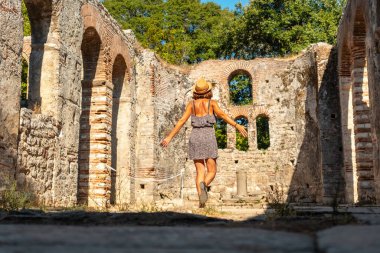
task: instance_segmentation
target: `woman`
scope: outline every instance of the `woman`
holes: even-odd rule
[[[186,122],[191,115],[191,123],[193,128],[189,140],[189,159],[193,160],[197,171],[196,182],[196,186],[199,198],[200,207],[204,207],[208,198],[207,193],[207,188],[211,183],[215,177],[216,173],[216,160],[218,156],[218,151],[216,138],[214,128],[216,121],[214,114],[236,128],[244,137],[249,136],[243,126],[238,124],[224,113],[219,107],[216,101],[211,99],[213,95],[212,92],[212,84],[202,78],[197,81],[193,87],[193,100],[189,102],[182,117],[170,133],[161,143],[162,147],[167,147],[170,142]],[[207,168],[207,174],[205,171],[205,164]]]

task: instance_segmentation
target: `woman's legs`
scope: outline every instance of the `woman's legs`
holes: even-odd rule
[[[217,168],[216,159],[210,158],[206,160],[207,169],[207,173],[204,179],[206,186],[209,186],[215,177],[217,170]]]
[[[205,182],[205,165],[204,160],[194,160],[194,162],[196,169],[197,173],[196,178],[196,188],[198,193],[198,197],[201,193],[200,184],[201,182]]]

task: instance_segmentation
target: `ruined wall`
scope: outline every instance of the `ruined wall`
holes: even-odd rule
[[[17,179],[18,183],[30,191],[34,196],[36,202],[46,206],[51,206],[60,205],[60,203],[75,203],[76,199],[75,195],[66,194],[64,197],[59,195],[57,200],[54,191],[56,183],[61,184],[65,183],[54,173],[56,164],[56,155],[59,151],[59,135],[61,131],[61,126],[59,121],[50,116],[46,116],[41,114],[35,114],[30,110],[22,107],[20,117],[20,124],[18,154]],[[66,181],[64,188],[67,193],[76,192],[76,185]]]
[[[317,63],[318,79],[318,119],[320,132],[322,173],[323,193],[323,202],[329,204],[335,202],[345,202],[344,190],[345,186],[343,168],[342,138],[341,131],[341,119],[340,110],[339,85],[337,67],[337,62],[338,58],[336,48],[321,43],[314,46],[315,55]]]
[[[53,161],[55,166],[50,166],[55,182],[42,196],[54,195],[54,206],[68,206],[77,204],[78,189],[83,191],[86,204],[91,191],[95,191],[90,205],[108,205],[112,194],[115,203],[116,195],[116,172],[111,183],[111,168],[113,164],[111,156],[129,158],[133,149],[133,135],[129,127],[133,127],[133,118],[130,113],[134,111],[132,97],[134,97],[133,84],[133,67],[131,63],[131,57],[134,53],[134,39],[126,36],[119,26],[97,0],[81,1],[33,1],[25,0],[32,28],[32,37],[24,41],[24,57],[29,61],[28,106],[36,114],[56,120],[60,126]],[[100,37],[101,54],[94,66],[100,72],[95,81],[84,78],[84,72],[88,72],[85,55],[89,51],[93,55],[94,48],[87,46],[83,52],[85,41],[83,37],[88,27],[95,29]],[[91,169],[89,157],[79,160],[80,154],[89,155],[90,148],[95,159],[104,156],[102,161],[97,160],[96,166]],[[33,159],[33,154],[22,153],[19,165],[23,166],[23,161]],[[126,159],[129,163],[124,163],[121,170],[125,175],[134,165],[129,164],[130,159]],[[47,185],[50,181],[42,173],[40,178],[36,179],[35,185],[45,180]],[[118,128],[112,128],[113,122],[127,126],[122,130]],[[117,140],[123,134],[127,135],[121,143],[119,149]],[[85,125],[87,119],[95,120],[91,124]],[[23,135],[27,138],[31,131],[24,131]],[[21,173],[19,182],[25,182]],[[101,93],[101,89],[106,89],[106,94]],[[100,180],[104,180],[105,184],[99,184]],[[25,145],[20,139],[20,146]],[[40,138],[48,137],[41,134]],[[116,111],[113,117],[112,109]],[[32,139],[37,137],[30,135]],[[33,181],[33,177],[28,180]]]
[[[347,201],[351,203],[359,202],[364,203],[370,203],[379,202],[380,197],[379,140],[379,120],[380,106],[379,102],[380,92],[378,84],[380,79],[379,56],[379,44],[380,0],[352,0],[347,3],[339,28],[338,41],[338,64],[342,127],[342,133],[344,160],[344,174],[346,183],[345,192]]]
[[[137,119],[136,128],[137,135],[136,142],[136,174],[133,176],[138,179],[132,179],[135,188],[136,202],[145,203],[164,200],[169,202],[174,199],[179,198],[179,177],[168,180],[164,180],[178,174],[184,167],[184,162],[186,157],[185,148],[185,131],[181,131],[172,142],[169,148],[164,149],[159,146],[160,141],[168,134],[184,111],[184,107],[186,103],[186,99],[185,95],[190,87],[186,76],[181,69],[172,67],[160,61],[152,51],[146,50],[141,50],[136,56],[136,96],[137,102],[136,115]]]
[[[22,32],[21,3],[17,1],[7,0],[2,0],[0,3],[0,27],[1,31],[0,36],[0,118],[1,125],[0,130],[0,180],[6,176],[14,176],[16,160],[17,160],[17,140],[19,120],[20,96],[21,70],[21,66]],[[0,188],[2,188],[2,182],[0,181]]]
[[[331,47],[322,43],[312,47],[306,52],[294,59],[258,59],[251,61],[207,61],[193,68],[189,77],[193,81],[203,76],[216,83],[215,98],[232,118],[243,116],[248,119],[249,145],[249,151],[238,151],[235,147],[235,130],[228,125],[228,138],[227,149],[219,150],[218,167],[218,174],[211,188],[212,198],[227,203],[236,198],[237,179],[236,172],[247,172],[248,195],[245,200],[264,200],[268,192],[277,187],[283,190],[290,201],[297,202],[322,202],[324,191],[326,200],[331,196],[330,188],[335,184],[334,177],[339,182],[341,173],[339,150],[339,136],[330,137],[340,129],[340,122],[338,114],[333,121],[326,121],[326,117],[338,112],[339,108],[327,106],[325,100],[332,102],[337,95],[332,71],[324,76],[324,71],[328,63]],[[243,70],[251,75],[252,79],[253,101],[252,105],[242,106],[232,105],[229,101],[228,79],[232,73]],[[266,150],[258,150],[257,143],[256,117],[263,114],[269,117],[270,140],[271,146]],[[194,164],[190,160],[186,165],[186,197],[190,200],[196,200],[196,196],[193,179],[195,175]],[[324,180],[322,185],[322,167],[324,172],[323,176],[336,176]],[[319,138],[323,130],[324,142]],[[338,144],[330,146],[330,142]]]
[[[32,26],[32,36],[24,41],[24,58],[29,61],[29,76],[28,109],[23,109],[19,117],[22,33],[20,9],[20,1],[1,1],[0,6],[0,26],[2,30],[0,48],[0,104],[0,171],[13,171],[17,159],[17,178],[20,185],[29,187],[43,204],[55,206],[71,206],[78,202],[101,208],[114,204],[121,207],[136,202],[155,202],[159,204],[182,204],[181,196],[187,201],[197,201],[194,183],[195,171],[193,161],[187,161],[187,142],[191,128],[189,121],[167,149],[162,149],[159,144],[177,122],[191,96],[190,87],[201,76],[215,83],[214,98],[232,118],[244,117],[248,119],[249,150],[245,152],[235,149],[236,135],[234,127],[227,126],[227,148],[219,151],[217,176],[211,187],[212,199],[226,204],[240,200],[261,201],[275,188],[283,189],[288,200],[298,202],[332,202],[336,200],[350,202],[373,202],[380,199],[379,89],[377,84],[380,77],[379,23],[380,0],[352,0],[348,2],[339,30],[337,50],[325,44],[314,45],[296,57],[280,59],[257,59],[250,61],[207,61],[189,68],[170,66],[159,59],[153,52],[141,48],[131,31],[123,31],[98,0],[25,0]],[[245,73],[251,77],[253,102],[249,105],[237,106],[230,103],[228,82],[236,73]],[[257,149],[256,118],[261,115],[269,118],[270,146],[266,151]],[[248,196],[236,196],[236,172],[247,173]],[[179,174],[183,171],[184,189]]]

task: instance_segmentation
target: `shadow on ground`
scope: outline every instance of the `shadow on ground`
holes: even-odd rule
[[[206,215],[164,211],[166,212],[127,212],[123,213],[101,212],[77,211],[53,211],[47,212],[32,210],[26,210],[22,211],[6,213],[0,213],[0,224],[24,224],[47,225],[63,225],[86,226],[184,226],[231,227],[229,228],[240,227],[259,228],[263,229],[313,234],[318,231],[339,225],[355,224],[359,223],[348,213],[333,214],[329,212],[322,212],[316,213],[301,211],[288,216],[277,216],[269,212],[265,214],[251,217],[241,221],[237,221],[232,219],[222,217],[214,217]]]

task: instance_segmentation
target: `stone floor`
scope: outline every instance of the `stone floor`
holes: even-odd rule
[[[179,252],[223,253],[228,252],[262,252],[321,253],[348,253],[355,252],[366,253],[379,252],[380,246],[380,208],[353,208],[344,210],[340,217],[355,217],[355,222],[347,218],[347,225],[331,226],[331,220],[335,222],[336,218],[331,219],[331,210],[321,207],[297,209],[309,214],[290,218],[280,219],[273,222],[266,220],[265,214],[252,216],[253,210],[245,210],[245,220],[241,219],[244,214],[242,210],[237,211],[239,219],[235,220],[236,214],[231,216],[227,213],[210,215],[190,214],[170,212],[152,213],[100,213],[78,212],[25,212],[9,214],[0,214],[0,253],[32,252],[92,252],[140,252],[144,253]]]

